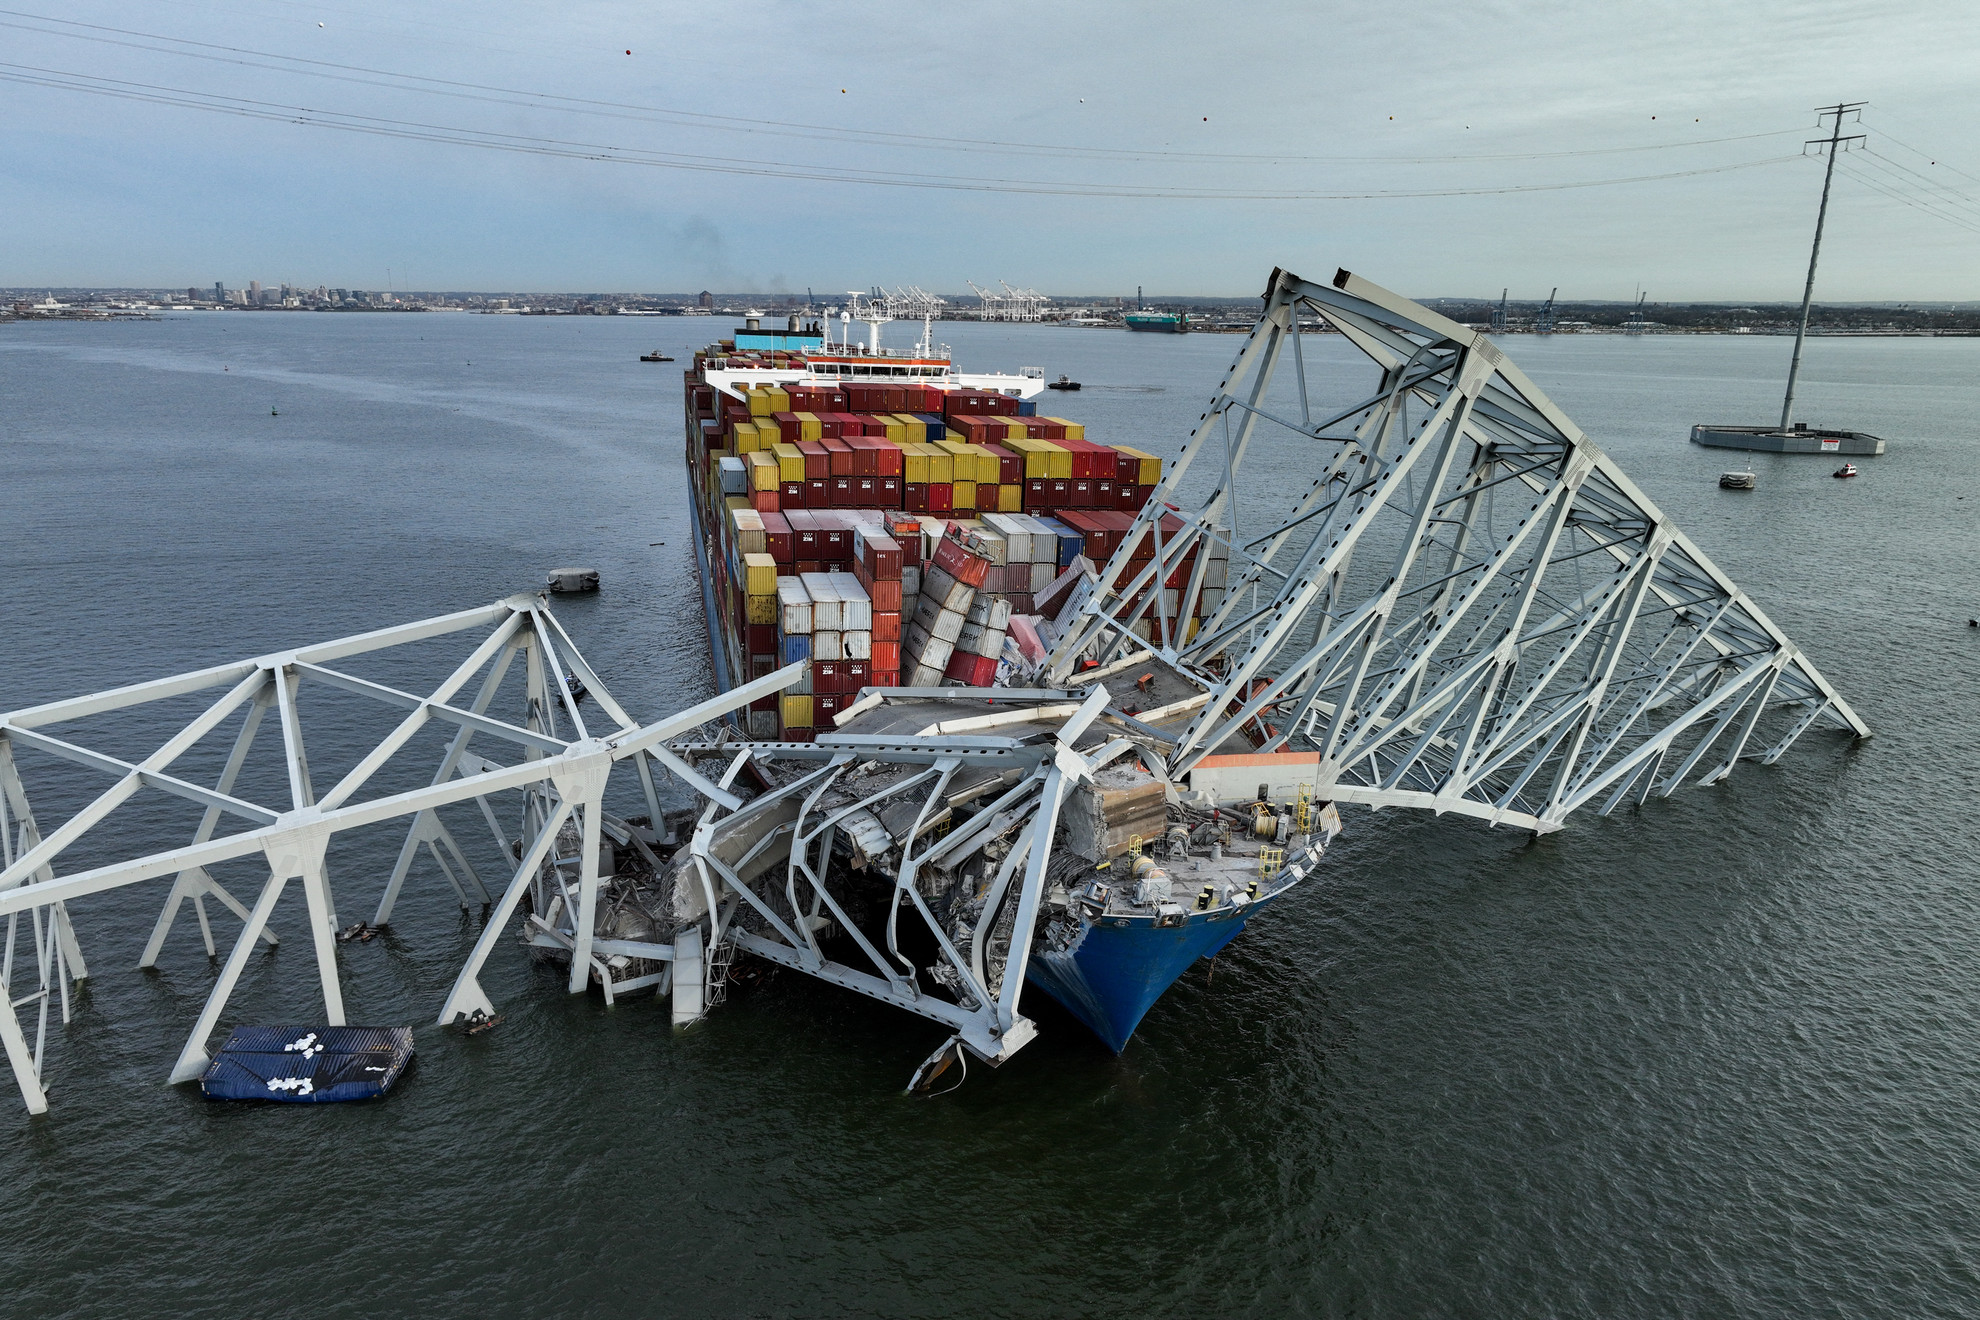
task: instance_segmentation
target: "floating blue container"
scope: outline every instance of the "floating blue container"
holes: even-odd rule
[[[375,1098],[384,1094],[396,1081],[414,1054],[413,1032],[409,1027],[264,1026],[235,1028],[201,1078],[202,1093],[209,1099],[276,1101],[288,1103],[324,1103]]]

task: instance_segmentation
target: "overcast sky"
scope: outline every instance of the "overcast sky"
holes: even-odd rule
[[[0,285],[210,285],[214,280],[397,289],[818,291],[914,283],[942,293],[1002,280],[1051,292],[1254,294],[1276,264],[1319,278],[1341,265],[1413,294],[1586,298],[1797,299],[1822,181],[1821,157],[1800,155],[1818,104],[1860,99],[1871,155],[1845,155],[1837,172],[1818,297],[1980,299],[1980,16],[1961,3],[1185,4],[585,3],[179,0],[0,0],[0,77],[88,83],[96,93],[0,80]],[[521,154],[460,145],[464,135],[586,156]],[[300,124],[329,117],[437,142]],[[169,103],[219,98],[264,120]]]

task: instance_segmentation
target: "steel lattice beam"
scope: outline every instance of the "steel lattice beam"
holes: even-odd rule
[[[1308,754],[1318,795],[1379,806],[1414,806],[1551,832],[1581,805],[1612,809],[1633,787],[1666,795],[1688,779],[1718,783],[1746,756],[1771,763],[1818,722],[1868,737],[1869,728],[1775,624],[1485,336],[1342,270],[1325,286],[1275,270],[1261,315],[1171,470],[1109,562],[1052,656],[1051,681],[1070,684],[1079,660],[1152,652],[1201,685],[1207,698],[1177,739],[1168,770],[1179,777],[1213,753],[1237,747]],[[1344,410],[1310,398],[1300,315],[1321,316],[1379,368],[1378,387]],[[1285,470],[1247,481],[1246,464],[1264,436],[1294,437],[1314,454],[1306,489],[1272,502]],[[1205,568],[1228,557],[1228,583],[1216,601]],[[1193,634],[1178,623],[1200,613]]]

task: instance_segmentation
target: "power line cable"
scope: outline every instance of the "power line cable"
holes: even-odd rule
[[[30,22],[0,22],[6,28],[223,63],[469,99],[526,98],[499,102],[629,119],[645,117],[715,130],[931,149],[1044,155],[1064,158],[1140,161],[1149,159],[1242,164],[1328,163],[1431,164],[1572,158],[1677,149],[1765,139],[1801,132],[1795,129],[1676,142],[1541,152],[1511,152],[1440,156],[1314,156],[1290,154],[1207,153],[1152,149],[1084,147],[899,133],[885,130],[853,129],[687,111],[459,81],[261,51],[0,8],[0,15]],[[141,41],[168,43],[178,49],[141,45]]]
[[[1980,225],[1973,224],[1956,214],[1937,209],[1933,204],[1909,197],[1886,184],[1875,176],[1855,165],[1848,155],[1843,159],[1844,173],[1873,192],[1973,233],[1980,234]]]
[[[1980,216],[1980,201],[1951,186],[1929,177],[1871,149],[1866,147],[1863,152],[1876,163],[1876,167],[1887,172],[1907,176],[1926,191],[1944,197],[1948,202],[1961,208],[1971,210]]]
[[[634,164],[687,171],[926,189],[1030,195],[1232,201],[1340,201],[1500,195],[1574,190],[1662,181],[1745,170],[1800,160],[1800,155],[1772,157],[1718,166],[1618,178],[1483,187],[1325,192],[1300,190],[1268,191],[967,178],[689,154],[522,135],[304,107],[17,64],[0,64],[0,80],[141,102],[176,106],[245,118],[532,155]]]

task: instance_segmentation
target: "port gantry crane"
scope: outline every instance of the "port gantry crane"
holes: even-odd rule
[[[1180,786],[1223,751],[1241,749],[1246,776],[1311,786],[1301,799],[1424,809],[1548,833],[1585,805],[1599,811],[1727,778],[1744,759],[1771,764],[1817,725],[1864,738],[1870,730],[1806,657],[1488,338],[1343,270],[1325,285],[1274,271],[1263,310],[1169,473],[1078,602],[1036,688],[971,690],[969,718],[926,720],[956,689],[869,691],[861,703],[890,717],[880,732],[822,731],[812,743],[753,743],[722,731],[722,720],[803,680],[797,664],[643,725],[614,699],[539,594],[0,715],[0,1042],[28,1110],[46,1110],[50,1014],[70,1020],[74,984],[90,975],[70,908],[146,883],[171,882],[139,962],[152,967],[189,900],[210,957],[209,898],[243,923],[169,1077],[199,1077],[216,1026],[291,883],[300,891],[327,1023],[344,1024],[331,844],[382,829],[399,842],[371,921],[388,923],[415,864],[446,879],[463,912],[485,911],[476,942],[438,1005],[441,1024],[496,1010],[481,971],[519,916],[523,943],[569,962],[568,991],[670,992],[677,1024],[719,1002],[722,969],[737,947],[944,1025],[975,1056],[1001,1063],[1036,1034],[1016,1006],[1055,869],[1058,813],[1072,788],[1132,752]],[[612,859],[678,847],[668,928],[619,927],[625,909],[604,906]],[[1299,318],[1321,317],[1376,364],[1375,388],[1342,407],[1311,396]],[[972,932],[936,920],[916,890],[916,869],[948,864],[1003,831]],[[838,835],[871,862],[885,858],[895,897],[881,937],[858,932],[827,865]],[[1112,703],[1105,678],[1164,669],[1189,692],[1158,731]],[[940,952],[938,996],[902,955],[896,927],[918,923]],[[105,790],[44,830],[32,802],[73,793],[76,768],[102,777]],[[175,800],[187,815],[187,842],[132,853]],[[959,829],[925,829],[960,792],[995,799]],[[859,967],[837,962],[819,932],[837,927],[859,946]],[[1228,550],[1228,586],[1206,584],[1210,546]],[[806,769],[745,787],[756,768],[782,759]],[[455,830],[489,831],[478,871]],[[696,809],[663,811],[661,775]],[[1200,629],[1178,630],[1212,589]],[[434,668],[435,682],[413,690],[417,662]],[[1288,471],[1316,472],[1304,489],[1288,488]],[[433,648],[476,637],[458,659]],[[1314,455],[1289,465],[1286,442]],[[245,903],[226,884],[259,886]]]

